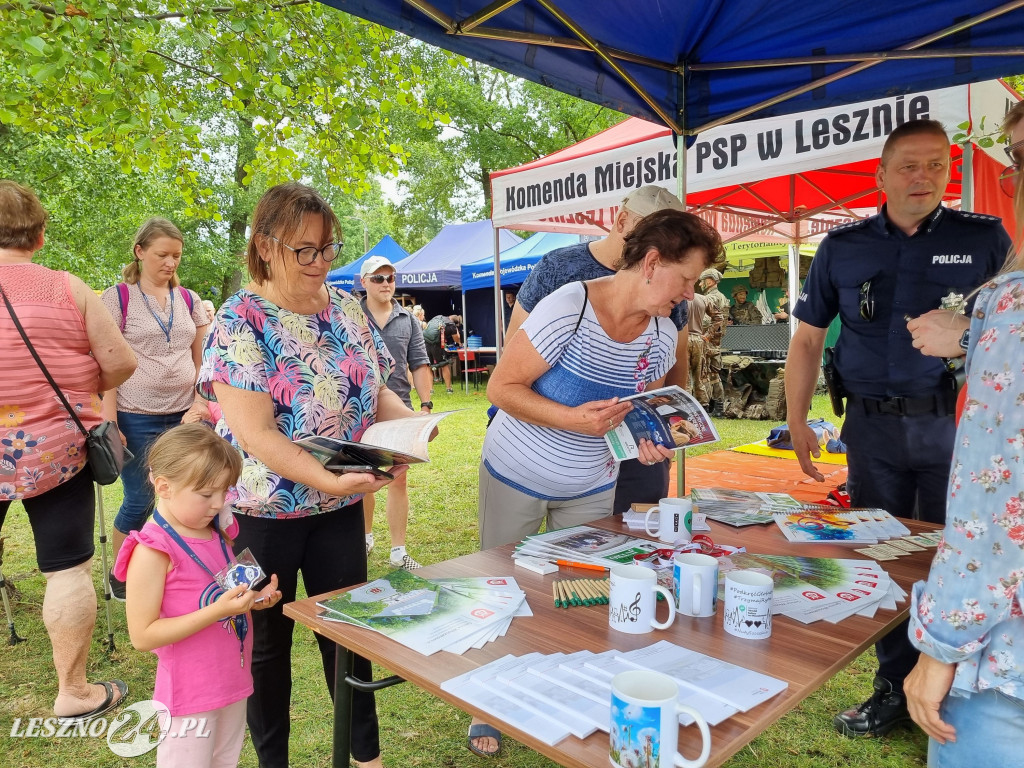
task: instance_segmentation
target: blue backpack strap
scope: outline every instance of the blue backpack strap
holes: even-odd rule
[[[121,313],[120,330],[123,334],[125,330],[128,304],[129,300],[129,292],[128,285],[122,282],[116,285]]]

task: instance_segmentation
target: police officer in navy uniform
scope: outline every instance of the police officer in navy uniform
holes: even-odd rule
[[[827,328],[838,313],[843,326],[835,348],[835,366],[848,400],[841,439],[847,444],[848,490],[853,506],[883,508],[895,515],[943,524],[954,434],[955,391],[942,360],[922,355],[913,345],[906,318],[919,316],[957,297],[967,296],[1002,267],[1012,243],[998,218],[948,209],[940,204],[950,178],[950,144],[942,126],[938,121],[918,120],[899,125],[886,140],[875,177],[887,200],[879,215],[832,230],[818,248],[803,291],[792,312],[801,321],[789,348],[785,375],[790,434],[803,471],[820,482],[824,479],[811,462],[820,455],[817,438],[806,422],[819,370]],[[902,685],[919,655],[907,639],[908,624],[904,621],[876,644],[879,665],[872,696],[859,707],[842,712],[835,717],[836,728],[846,736],[878,736],[909,719]]]

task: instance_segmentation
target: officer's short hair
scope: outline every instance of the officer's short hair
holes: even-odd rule
[[[904,123],[892,131],[884,143],[881,155],[881,165],[885,165],[891,157],[896,143],[907,137],[921,135],[932,135],[941,138],[949,145],[949,138],[941,122],[928,119],[920,119]]]

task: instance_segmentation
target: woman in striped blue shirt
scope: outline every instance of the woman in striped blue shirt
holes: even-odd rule
[[[663,385],[666,372],[674,365],[677,330],[667,318],[676,304],[692,298],[697,278],[723,250],[720,236],[709,224],[693,214],[666,209],[645,217],[626,239],[620,268],[614,275],[565,285],[541,301],[511,340],[489,382],[488,397],[500,410],[487,432],[480,469],[479,522],[482,549],[499,546],[537,532],[545,520],[549,530],[581,524],[611,514],[618,467],[605,443],[604,434],[618,425],[632,406],[618,399]],[[673,451],[645,440],[640,444],[640,460],[652,464],[671,458]]]

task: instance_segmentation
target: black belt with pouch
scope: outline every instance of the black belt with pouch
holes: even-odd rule
[[[912,416],[928,415],[947,416],[955,413],[956,393],[952,389],[931,395],[918,397],[907,397],[897,396],[880,399],[864,397],[857,395],[848,394],[848,402],[851,408],[856,406],[863,409],[867,415],[890,415],[903,417]]]

